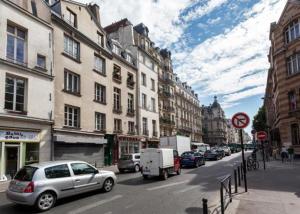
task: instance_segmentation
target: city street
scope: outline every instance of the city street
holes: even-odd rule
[[[68,214],[91,213],[101,213],[105,214],[122,213],[128,213],[132,214],[137,213],[165,213],[201,213],[202,208],[202,198],[207,198],[210,207],[217,204],[219,200],[219,179],[228,173],[232,173],[234,164],[241,161],[241,152],[224,158],[218,161],[207,161],[205,166],[195,168],[183,169],[180,176],[175,175],[170,177],[166,182],[155,178],[144,181],[140,173],[127,173],[118,175],[118,183],[115,187],[112,192],[108,193],[95,192],[69,198],[59,201],[55,207],[46,213]],[[32,213],[31,208],[15,205],[7,200],[4,193],[0,193],[0,213],[10,214],[11,213]]]

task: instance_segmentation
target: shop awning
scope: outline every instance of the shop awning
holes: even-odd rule
[[[104,139],[104,137],[98,136],[78,135],[72,134],[55,133],[54,136],[54,141],[56,142],[67,143],[71,143],[92,144],[105,144],[107,143],[107,139]]]

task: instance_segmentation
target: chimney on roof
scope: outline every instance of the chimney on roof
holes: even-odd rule
[[[99,5],[95,4],[90,4],[88,5],[91,11],[95,17],[99,24],[100,24],[100,11],[99,13],[100,8]]]

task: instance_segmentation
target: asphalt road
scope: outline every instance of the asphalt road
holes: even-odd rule
[[[110,193],[103,193],[98,191],[69,198],[58,201],[56,206],[49,211],[43,213],[60,214],[94,214],[92,213],[103,214],[167,214],[202,213],[202,197],[208,198],[209,206],[216,204],[219,199],[219,190],[220,186],[219,181],[225,174],[232,173],[234,165],[241,162],[241,153],[237,153],[218,161],[207,161],[204,167],[183,169],[181,175],[170,176],[168,180],[164,181],[155,178],[144,181],[140,173],[127,173],[118,175],[118,183]],[[13,204],[7,200],[4,193],[0,193],[0,214],[21,214],[34,213],[31,208]]]

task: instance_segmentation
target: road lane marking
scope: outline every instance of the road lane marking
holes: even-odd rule
[[[199,188],[199,186],[192,186],[176,191],[173,192],[174,194],[178,194],[186,192],[194,189]]]
[[[147,188],[148,191],[151,191],[160,189],[168,187],[177,185],[182,184],[187,182],[189,181],[184,181],[180,182],[176,182],[164,185],[154,187],[150,188]]]
[[[70,214],[78,214],[86,212],[86,211],[102,205],[106,203],[111,202],[118,199],[124,197],[121,195],[118,195],[114,196],[112,198],[106,199],[99,201],[96,202],[85,206],[83,206],[77,209],[73,210],[67,213]]]

